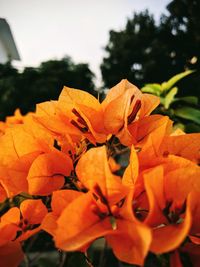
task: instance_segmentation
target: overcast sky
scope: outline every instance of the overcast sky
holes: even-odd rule
[[[119,30],[124,28],[127,17],[131,17],[134,12],[141,11],[148,8],[150,12],[154,14],[157,20],[161,13],[166,13],[165,7],[171,0],[0,0],[0,17],[5,18],[9,24],[13,33],[16,44],[20,53],[22,66],[37,66],[40,62],[51,59],[59,59],[66,55],[71,56],[75,63],[84,62],[89,63],[91,69],[97,76],[99,81],[100,77],[99,67],[104,53],[103,47],[107,44],[109,36],[109,29]]]

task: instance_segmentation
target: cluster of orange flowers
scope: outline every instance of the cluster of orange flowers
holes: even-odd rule
[[[157,115],[149,115],[159,103],[158,97],[143,93],[125,79],[118,84],[111,89],[101,104],[96,98],[84,91],[64,87],[57,101],[45,102],[37,105],[36,112],[22,117],[19,112],[12,117],[7,118],[6,122],[0,124],[0,200],[3,206],[5,202],[20,195],[24,197],[22,202],[17,206],[1,209],[0,228],[0,266],[14,267],[19,265],[23,258],[21,246],[25,240],[42,230],[51,234],[55,243],[55,247],[64,251],[86,251],[96,238],[104,237],[118,259],[124,262],[143,266],[146,257],[149,252],[160,254],[170,252],[170,262],[172,267],[182,267],[180,253],[187,252],[194,266],[199,266],[200,256],[200,183],[200,134],[186,134],[179,130],[173,131],[172,123],[167,116]],[[127,166],[121,166],[117,160],[130,150],[130,156]],[[45,202],[45,197],[51,200]]]

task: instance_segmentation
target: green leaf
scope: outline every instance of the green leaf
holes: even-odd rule
[[[164,107],[165,103],[165,98],[160,96],[160,102]]]
[[[147,84],[140,90],[145,93],[150,93],[155,95],[158,96],[161,94],[161,85],[156,83],[151,83],[153,84]]]
[[[181,101],[185,102],[189,104],[196,105],[198,104],[198,97],[194,96],[184,96],[186,97],[175,98],[174,101]]]
[[[161,84],[162,90],[162,91],[166,91],[173,87],[175,83],[176,83],[183,78],[188,75],[194,72],[194,70],[187,70],[187,71],[180,73],[174,76],[166,82],[164,82]]]
[[[198,125],[194,123],[190,123],[185,126],[185,131],[188,133],[199,133],[200,131],[200,125]]]
[[[183,108],[179,108],[174,110],[174,114],[179,117],[185,119],[190,120],[197,123],[198,124],[200,124],[200,110],[190,107],[181,107]]]
[[[177,87],[173,87],[165,97],[164,106],[167,110],[172,102],[173,102],[174,98],[178,91],[178,88]]]

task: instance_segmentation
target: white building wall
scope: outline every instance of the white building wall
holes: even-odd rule
[[[2,41],[1,40],[0,38],[0,63],[4,64],[5,63],[8,61],[9,57],[8,57],[6,49]]]

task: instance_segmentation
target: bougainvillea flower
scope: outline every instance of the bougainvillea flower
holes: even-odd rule
[[[16,234],[20,229],[19,225],[20,219],[20,212],[18,208],[16,207],[14,207],[10,209],[0,218],[0,246],[4,246],[5,245],[9,242],[14,240],[16,238]]]
[[[20,208],[21,217],[19,225],[21,229],[21,235],[16,239],[19,241],[23,241],[29,238],[33,235],[37,233],[41,230],[41,225],[40,225],[45,217],[47,215],[48,211],[46,207],[41,200],[41,199],[36,200],[28,199],[30,200],[26,200],[21,203]]]
[[[58,102],[58,108],[66,117],[70,118],[71,125],[75,126],[85,137],[92,141],[93,138],[97,142],[101,143],[106,141],[106,136],[104,127],[103,114],[102,108],[100,103],[95,97],[84,91],[68,87],[64,87],[59,97]]]
[[[118,259],[130,263],[142,265],[151,241],[151,233],[149,229],[135,220],[133,216],[131,204],[132,202],[132,193],[126,197],[124,203],[117,203],[111,206],[109,202],[105,203],[106,199],[99,187],[99,196],[95,195],[90,192],[82,194],[68,205],[61,214],[57,221],[57,227],[54,238],[57,247],[67,251],[81,250],[97,238],[104,236],[113,249],[113,251]],[[126,246],[120,242],[124,237],[126,241]],[[100,198],[105,200],[103,204],[100,199]],[[68,219],[70,215],[70,221]]]
[[[157,97],[150,95],[140,93],[142,92],[138,88],[126,80],[122,80],[121,82],[112,88],[111,88],[102,104],[104,112],[104,122],[105,128],[108,132],[116,135],[124,145],[128,145],[132,144],[132,136],[128,129],[128,126],[139,119],[145,116],[150,114],[153,109],[159,104],[159,100]]]
[[[169,135],[171,133],[171,129],[172,123],[170,119],[167,116],[153,115],[144,118],[137,122],[133,126],[130,130],[130,131],[134,137],[135,136],[136,142],[135,140],[135,145],[139,151],[138,155],[140,163],[141,164],[146,167],[152,164],[154,158],[155,158],[160,156],[160,152],[159,150],[165,136]]]
[[[28,238],[39,231],[41,230],[40,225],[42,221],[48,212],[46,207],[42,202],[40,199],[36,200],[28,199],[29,200],[25,200],[21,203],[19,208],[17,207],[10,208],[1,218],[0,225],[0,229],[2,229],[2,233],[0,239],[0,245],[4,245],[8,242],[13,241],[16,239],[18,241],[22,241]],[[19,237],[17,237],[17,232],[19,235]]]
[[[74,190],[68,190],[68,195],[72,194],[73,199],[61,213],[56,222],[56,224],[51,215],[46,222],[46,226],[54,236],[57,247],[68,251],[81,250],[86,247],[97,238],[104,236],[112,247],[114,252],[119,259],[127,262],[142,265],[151,241],[151,232],[149,228],[137,221],[132,212],[132,198],[133,192],[123,185],[119,177],[112,174],[109,165],[106,152],[106,146],[99,147],[91,149],[82,156],[77,165],[76,172],[80,181],[89,191],[86,193],[80,193],[74,197]],[[123,246],[119,239],[126,238],[127,246]],[[90,163],[95,160],[95,165]],[[53,214],[55,217],[55,210]],[[70,221],[68,219],[70,215]]]
[[[41,200],[26,200],[21,203],[20,208],[14,207],[9,209],[0,219],[0,253],[1,257],[0,266],[4,267],[6,266],[13,267],[17,267],[22,260],[24,256],[19,241],[23,241],[39,231],[40,231],[40,226],[38,226],[42,221],[48,212],[46,207]]]
[[[81,135],[79,130],[70,123],[71,119],[67,117],[64,113],[60,112],[59,111],[57,107],[58,105],[58,101],[48,101],[36,105],[36,112],[34,118],[35,121],[41,125],[50,133],[55,137],[59,138],[64,136],[68,138],[66,139],[70,139],[70,137],[76,141],[79,140]]]
[[[184,206],[177,208],[172,207],[173,198],[170,203],[165,197],[165,193],[167,189],[165,188],[164,183],[163,170],[160,166],[144,174],[145,180],[145,184],[149,201],[149,213],[145,221],[148,224],[153,225],[153,237],[151,245],[150,250],[155,253],[165,253],[173,250],[177,248],[185,239],[189,233],[192,223],[192,219],[190,198],[189,197],[186,203],[186,211]],[[161,217],[165,216],[165,220]],[[156,218],[158,222],[156,226]],[[157,182],[158,178],[160,181]]]
[[[168,200],[173,199],[174,201],[174,206],[178,206],[182,204],[189,194],[190,192],[195,191],[199,192],[200,194],[200,179],[199,181],[200,173],[200,167],[198,166],[194,163],[186,159],[172,155],[167,157],[166,161],[163,165],[164,169],[164,179],[165,187],[169,190],[165,190],[165,194]]]
[[[8,197],[13,196],[22,192],[31,192],[31,194],[39,194],[44,195],[49,194],[54,190],[61,188],[64,183],[64,176],[69,175],[72,169],[72,162],[69,156],[57,150],[53,145],[53,139],[41,129],[39,128],[30,130],[26,129],[27,125],[25,124],[22,126],[16,126],[13,128],[8,130],[0,139],[0,143],[1,149],[0,154],[0,158],[2,165],[0,165],[0,182],[6,192]]]

